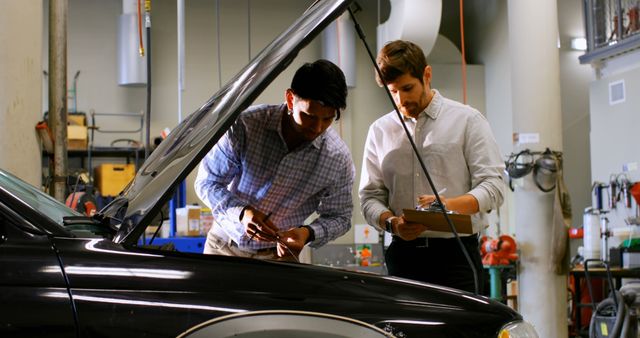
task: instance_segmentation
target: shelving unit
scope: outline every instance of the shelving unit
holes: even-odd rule
[[[145,150],[142,146],[143,120],[144,115],[142,112],[138,113],[98,113],[91,111],[88,115],[84,113],[74,112],[69,115],[81,116],[80,120],[76,117],[74,120],[83,122],[74,122],[82,126],[86,125],[87,135],[87,140],[86,149],[79,150],[73,148],[67,151],[68,161],[67,185],[75,184],[68,178],[76,175],[80,171],[86,171],[90,180],[94,175],[94,170],[96,166],[96,159],[104,163],[106,159],[112,159],[114,163],[129,164],[133,164],[136,170],[140,167],[144,160],[145,154]],[[125,118],[127,123],[119,123],[128,126],[129,129],[111,128],[100,128],[95,119],[105,117],[109,119],[116,118]],[[94,146],[95,133],[103,133],[117,135],[111,142],[111,146]],[[42,167],[47,169],[51,164],[53,154],[47,152],[43,149],[42,156],[43,160]],[[133,134],[133,139],[120,139],[116,137],[123,135]],[[48,182],[50,178],[48,177],[47,170],[43,170],[44,182]],[[127,146],[116,146],[115,143],[127,140]]]

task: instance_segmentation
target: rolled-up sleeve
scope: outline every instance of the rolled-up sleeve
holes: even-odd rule
[[[487,120],[479,113],[472,118],[474,119],[473,123],[467,124],[466,137],[465,156],[471,177],[471,183],[472,189],[468,192],[477,199],[479,204],[479,210],[482,212],[488,212],[499,207],[503,203],[504,195],[504,182],[503,177],[504,165],[503,161]]]

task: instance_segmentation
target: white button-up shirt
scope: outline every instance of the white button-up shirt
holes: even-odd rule
[[[469,193],[477,199],[480,211],[472,216],[474,234],[487,225],[486,212],[499,207],[503,201],[504,182],[502,176],[504,164],[487,120],[480,112],[469,106],[443,97],[438,91],[434,89],[434,95],[429,105],[417,118],[403,118],[434,183],[436,192],[446,188],[445,197],[454,197]],[[365,146],[359,192],[362,213],[369,224],[379,227],[378,221],[383,212],[390,210],[396,215],[402,215],[403,208],[415,208],[418,196],[433,193],[409,142],[395,110],[378,119],[370,126]],[[421,236],[432,237],[452,237],[453,233],[427,231]]]

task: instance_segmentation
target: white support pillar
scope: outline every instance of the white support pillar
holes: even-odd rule
[[[41,182],[41,153],[34,125],[42,118],[42,84],[43,78],[42,57],[43,7],[42,1],[0,1],[0,60],[0,168],[7,170],[31,184],[39,186]]]
[[[562,150],[561,108],[558,39],[557,0],[510,0],[508,4],[508,18],[512,93],[513,127],[514,133],[538,133],[540,143],[518,144],[513,148],[515,152],[528,148],[535,151],[542,151],[547,147],[553,150]],[[568,337],[566,307],[567,291],[567,275],[556,275],[550,268],[553,201],[555,191],[544,193],[535,186],[531,174],[523,178],[524,184],[515,188],[514,200],[516,237],[520,251],[520,267],[518,275],[519,287],[519,309],[523,316],[537,328],[540,337]]]

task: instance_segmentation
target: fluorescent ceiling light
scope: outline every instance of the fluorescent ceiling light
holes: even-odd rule
[[[587,49],[587,43],[586,38],[572,38],[571,41],[571,48],[574,50],[586,51]]]

